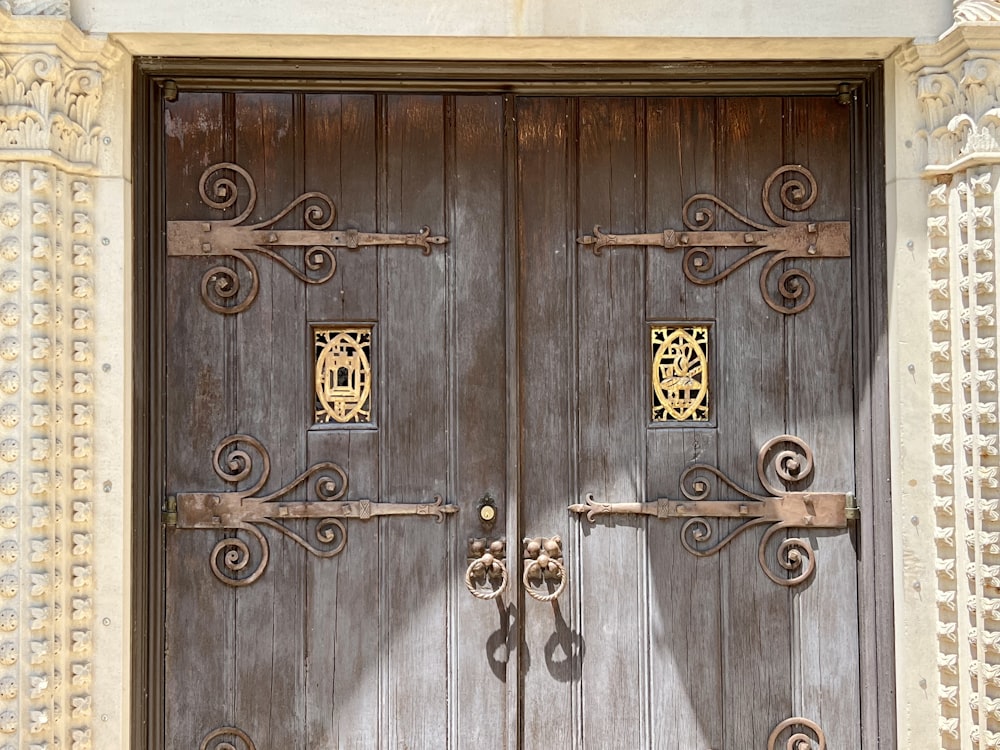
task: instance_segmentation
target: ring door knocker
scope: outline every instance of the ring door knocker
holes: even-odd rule
[[[567,576],[563,561],[560,536],[555,536],[550,538],[540,537],[523,539],[523,557],[524,565],[522,582],[528,595],[540,602],[551,602],[558,598],[566,588]],[[545,594],[535,585],[546,581],[556,581],[555,589]]]
[[[470,593],[479,600],[492,600],[500,597],[509,585],[509,574],[505,560],[505,542],[501,539],[496,539],[490,542],[482,538],[470,540],[469,549],[469,556],[470,562],[465,575],[465,584]],[[499,582],[493,589],[485,589],[478,585],[486,581]]]

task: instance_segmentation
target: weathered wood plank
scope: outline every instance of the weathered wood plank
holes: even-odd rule
[[[846,491],[854,490],[853,337],[852,333],[851,260],[839,259],[800,264],[816,279],[816,298],[809,309],[788,322],[787,348],[790,429],[814,448],[816,463],[813,487],[819,490]],[[861,747],[859,665],[845,655],[858,653],[856,552],[847,531],[814,531],[807,535],[817,554],[817,570],[812,582],[796,590],[794,598],[796,631],[793,635],[793,662],[800,690],[796,698],[796,712],[820,723],[831,747]],[[850,132],[849,109],[831,99],[790,99],[786,104],[786,162],[804,164],[814,173],[821,193],[815,205],[806,212],[785,213],[792,220],[836,220],[850,217],[851,193]]]
[[[737,538],[722,554],[722,604],[724,693],[726,712],[723,748],[729,750],[758,749],[776,724],[791,715],[790,593],[768,579],[757,566],[757,547],[763,531],[757,530]],[[764,261],[758,259],[718,284],[718,356],[722,366],[718,396],[719,444],[719,467],[741,486],[758,488],[755,470],[757,451],[767,440],[784,432],[786,407],[785,317],[769,308],[762,299],[757,281]],[[781,127],[782,101],[776,98],[722,100],[717,109],[719,139],[717,169],[718,196],[751,218],[764,216],[760,204],[761,186],[773,170],[782,163]],[[744,229],[735,220],[720,215],[719,229]],[[729,264],[746,252],[733,250],[722,253],[722,264]]]
[[[429,501],[435,494],[446,495],[448,487],[448,366],[446,265],[448,249],[437,249],[428,257],[415,248],[380,248],[380,340],[383,355],[381,413],[381,500],[399,502]],[[447,743],[447,680],[448,674],[447,595],[450,549],[448,525],[412,517],[382,520],[381,584],[384,600],[383,624],[388,675],[385,709],[387,747],[444,747]],[[445,226],[444,143],[444,108],[441,96],[394,95],[384,97],[384,166],[383,220],[388,231],[413,231],[422,226]]]
[[[506,606],[517,586],[518,548],[506,534],[508,495],[506,479],[507,427],[506,423],[505,266],[505,218],[503,200],[505,174],[502,97],[459,96],[452,99],[449,124],[448,219],[448,258],[453,297],[451,306],[452,398],[453,415],[451,457],[454,498],[463,505],[461,513],[449,521],[455,529],[452,569],[448,578],[454,588],[451,625],[454,635],[453,710],[450,746],[459,750],[466,747],[503,748],[506,736],[508,635],[510,624]],[[503,539],[508,545],[507,567],[514,577],[500,603],[475,599],[464,586],[469,538]],[[478,500],[488,494],[497,501],[498,513],[491,531],[484,529],[477,514]]]
[[[285,536],[269,531],[270,560],[265,574],[252,585],[236,591],[236,723],[262,746],[297,747],[304,742],[304,645],[303,640],[306,552]],[[250,308],[235,316],[235,332],[229,361],[235,385],[233,396],[237,430],[257,438],[271,454],[271,475],[268,486],[273,491],[291,482],[306,466],[302,388],[288,385],[302,382],[305,285],[276,263],[260,258],[257,263],[260,280],[259,296]],[[249,221],[268,219],[277,214],[302,191],[301,165],[297,163],[296,139],[298,126],[292,94],[237,94],[235,102],[235,161],[248,171],[258,186],[257,206]],[[293,521],[288,524],[305,536],[306,525]],[[295,497],[304,497],[309,488],[298,488]],[[296,251],[289,250],[289,259],[297,263]]]
[[[577,247],[578,295],[579,484],[581,495],[591,494],[601,502],[642,502],[642,424],[644,414],[635,390],[645,369],[642,276],[644,248],[621,248],[596,258],[588,249]],[[638,747],[646,729],[643,690],[645,679],[645,519],[620,517],[611,522],[592,525],[582,519],[583,539],[579,548],[581,630],[589,645],[582,667],[583,696],[582,729],[587,747]],[[637,114],[638,101],[630,99],[585,99],[579,103],[578,190],[577,214],[583,222],[600,223],[617,232],[641,231],[643,202],[642,119]]]
[[[306,655],[305,709],[306,747],[371,748],[379,744],[379,618],[379,522],[347,521],[347,543],[342,554],[330,560],[310,560],[307,570],[306,622],[303,631]],[[376,120],[374,95],[307,95],[304,104],[304,182],[306,189],[326,192],[338,208],[335,227],[370,230],[376,227],[378,173]],[[328,283],[307,289],[306,318],[309,324],[376,322],[378,317],[378,250],[371,248],[355,252],[337,250],[337,272]],[[342,465],[349,477],[348,499],[357,500],[378,498],[378,430],[323,426],[308,431],[308,463],[330,460]],[[306,371],[306,389],[313,385],[311,373]],[[372,364],[378,373],[377,357]]]
[[[574,535],[569,533],[568,500],[575,497],[575,351],[576,329],[572,296],[576,254],[570,150],[573,140],[574,102],[565,98],[521,99],[517,111],[518,145],[518,243],[519,265],[518,296],[519,352],[521,384],[518,409],[521,419],[520,489],[522,529],[526,537],[562,536],[565,570],[571,577],[577,566],[579,552]],[[570,584],[555,604],[538,602],[524,594],[522,607],[523,639],[521,663],[523,697],[522,742],[528,748],[543,738],[547,746],[569,748],[579,743],[578,691],[585,644],[574,617],[578,581]]]
[[[235,602],[234,591],[214,579],[209,566],[210,554],[218,538],[214,533],[166,530],[165,655],[165,747],[171,750],[195,747],[211,729],[234,721],[234,661],[232,621]],[[227,331],[226,321],[203,306],[199,297],[202,274],[211,266],[206,262],[193,262],[187,258],[167,258],[165,359],[168,367],[165,399],[166,485],[169,492],[217,487],[218,480],[211,468],[211,458],[218,436],[232,426],[229,417],[232,386],[221,355]],[[219,219],[219,213],[203,205],[196,189],[203,168],[225,157],[224,95],[214,93],[185,93],[165,109],[165,180],[173,189],[165,191],[165,214],[168,219]]]
[[[695,558],[680,545],[680,522],[650,521],[648,602],[652,746],[666,750],[677,748],[723,748],[723,707],[720,590],[720,557]],[[651,99],[647,106],[647,144],[648,184],[646,200],[647,227],[651,230],[683,227],[683,204],[691,194],[715,191],[716,124],[714,99]],[[682,253],[651,248],[645,251],[647,270],[645,301],[648,322],[715,322],[717,288],[693,285],[681,274]],[[707,426],[685,428],[660,426],[647,429],[647,498],[681,498],[679,478],[685,466],[694,462],[716,463],[717,429]],[[650,419],[649,370],[649,333],[643,338],[644,422]],[[712,416],[717,416],[715,375],[722,370],[717,360],[708,382]],[[722,334],[716,326],[709,331],[713,339]]]

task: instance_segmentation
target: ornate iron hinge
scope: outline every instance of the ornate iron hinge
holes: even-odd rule
[[[252,454],[245,449],[236,447],[239,443],[258,455],[263,466],[253,487],[242,491],[178,493],[176,497],[176,528],[181,529],[206,529],[244,531],[255,538],[260,548],[260,555],[255,566],[249,567],[253,556],[248,545],[238,537],[224,537],[213,547],[210,563],[213,573],[220,581],[233,586],[246,586],[257,580],[265,571],[269,558],[269,545],[261,527],[275,529],[317,557],[330,558],[339,554],[346,546],[347,530],[341,519],[367,520],[381,516],[415,515],[433,518],[438,522],[459,510],[457,506],[444,504],[443,498],[436,495],[431,503],[386,503],[364,500],[347,501],[348,476],[340,466],[332,462],[317,462],[280,490],[264,495],[258,494],[266,484],[270,471],[270,455],[258,440],[247,435],[239,434],[226,437],[217,447],[213,457],[213,468],[219,477],[228,482],[242,482],[254,474]],[[315,544],[282,523],[296,519],[316,522],[311,532],[316,540]],[[311,481],[316,500],[281,500],[294,490]]]
[[[201,295],[205,305],[217,313],[234,314],[248,309],[256,299],[259,289],[259,275],[256,265],[244,251],[254,252],[276,262],[306,284],[321,284],[332,278],[336,271],[336,260],[333,249],[340,247],[353,251],[372,246],[396,246],[419,247],[425,256],[431,253],[432,246],[447,244],[448,237],[432,235],[426,225],[418,232],[389,234],[354,230],[330,230],[336,216],[335,205],[330,197],[320,192],[306,192],[296,198],[273,217],[256,223],[242,225],[253,213],[257,196],[254,181],[246,170],[234,163],[221,162],[207,168],[199,180],[199,192],[203,202],[213,209],[224,210],[235,206],[240,196],[240,187],[236,179],[225,174],[229,170],[247,183],[248,203],[234,219],[214,221],[169,221],[167,227],[167,255],[173,257],[227,257],[235,259],[248,270],[251,285],[243,299],[239,300],[242,284],[237,269],[223,265],[216,265],[207,270],[201,279]],[[275,225],[300,206],[304,209],[305,229],[275,229]],[[290,247],[303,248],[302,270],[275,250]]]
[[[752,220],[712,194],[698,193],[687,199],[682,210],[685,229],[666,229],[660,232],[637,234],[614,234],[602,232],[600,226],[595,226],[594,234],[579,237],[577,243],[592,247],[595,256],[608,246],[656,246],[668,250],[683,250],[682,270],[688,281],[698,285],[714,285],[762,254],[775,254],[760,271],[759,284],[762,298],[773,310],[786,315],[797,314],[811,305],[815,296],[815,280],[806,270],[793,267],[780,273],[774,291],[768,286],[769,277],[782,261],[790,259],[835,258],[850,257],[850,225],[849,221],[791,222],[779,216],[772,206],[772,188],[782,175],[798,175],[781,184],[778,193],[782,206],[789,211],[798,212],[811,208],[818,196],[818,188],[813,174],[802,165],[784,165],[770,174],[762,189],[762,207],[774,226],[769,226]],[[716,206],[752,230],[715,231],[716,213],[711,206]],[[723,269],[714,271],[717,249],[747,248],[747,253]]]
[[[741,488],[714,466],[703,464],[690,465],[681,475],[681,490],[687,500],[660,499],[643,503],[598,503],[591,494],[586,496],[586,503],[568,506],[571,511],[583,515],[592,523],[599,515],[648,515],[663,519],[685,519],[679,538],[685,549],[695,556],[704,557],[716,554],[743,533],[758,526],[769,526],[759,542],[758,559],[762,570],[774,583],[791,587],[808,579],[815,571],[815,555],[808,538],[792,537],[782,540],[778,548],[778,563],[785,575],[776,573],[768,566],[766,553],[769,542],[778,532],[793,528],[820,529],[844,529],[849,521],[858,518],[859,511],[853,493],[786,491],[772,484],[767,472],[769,457],[778,446],[786,445],[791,447],[777,452],[770,464],[777,476],[787,483],[798,483],[807,479],[813,471],[813,454],[808,445],[796,436],[782,435],[770,440],[759,450],[757,464],[758,479],[770,496],[760,495]],[[711,475],[746,499],[740,500],[705,500],[710,491],[709,481],[701,477]],[[747,519],[717,543],[711,544],[715,532],[709,519]]]

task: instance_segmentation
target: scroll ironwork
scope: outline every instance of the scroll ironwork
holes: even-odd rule
[[[762,268],[759,278],[760,295],[770,308],[782,314],[791,315],[801,312],[813,304],[816,288],[815,278],[807,271],[794,266],[782,271],[772,283],[772,275],[784,260],[850,257],[850,221],[791,221],[782,217],[778,211],[802,212],[813,206],[820,194],[812,172],[802,165],[788,164],[778,168],[767,178],[762,189],[762,207],[772,226],[753,220],[713,194],[698,193],[688,198],[682,209],[684,229],[665,229],[659,233],[617,234],[603,232],[600,226],[594,226],[593,234],[579,237],[577,243],[592,248],[595,255],[601,255],[604,248],[612,246],[656,246],[668,250],[683,250],[682,271],[690,283],[703,286],[716,285],[748,263],[764,255],[772,256]],[[746,248],[747,253],[721,270],[715,269],[717,250]],[[718,213],[728,214],[747,229],[725,231],[715,229]],[[781,209],[775,210],[775,196],[780,201]]]
[[[176,495],[176,527],[180,529],[211,529],[244,532],[254,539],[260,551],[255,563],[250,546],[239,536],[225,536],[213,548],[210,558],[211,571],[221,582],[238,587],[250,585],[264,573],[269,560],[269,545],[263,528],[274,529],[316,557],[331,558],[341,553],[346,545],[347,531],[343,519],[367,520],[378,516],[405,515],[428,516],[441,523],[445,516],[459,511],[457,506],[445,504],[441,496],[435,495],[432,503],[385,503],[366,500],[344,501],[348,488],[348,475],[338,464],[327,461],[315,463],[277,491],[261,494],[270,474],[270,456],[261,443],[250,435],[236,434],[221,440],[214,453],[213,469],[221,479],[233,483],[244,482],[256,474],[257,479],[249,489],[235,491],[183,493]],[[311,526],[310,535],[303,536],[284,524],[290,520],[306,520]],[[311,485],[313,500],[287,500],[288,496],[303,485]],[[255,474],[254,457],[261,461],[260,473]]]
[[[212,730],[200,743],[199,750],[257,750],[256,745],[247,733],[236,727],[227,726]],[[228,738],[235,738],[240,744],[234,744]]]
[[[167,255],[174,257],[232,258],[249,276],[249,287],[245,289],[238,268],[218,263],[207,270],[201,278],[201,297],[207,308],[221,314],[235,314],[247,310],[258,297],[260,281],[257,265],[247,253],[253,253],[276,263],[305,284],[316,285],[329,281],[336,273],[337,264],[334,248],[343,248],[354,251],[371,246],[406,246],[420,248],[424,255],[430,255],[432,247],[447,244],[448,237],[433,234],[427,225],[417,232],[396,234],[330,229],[336,217],[336,205],[327,194],[315,191],[302,193],[272,217],[254,223],[244,224],[254,212],[257,198],[256,186],[249,172],[235,163],[221,162],[207,167],[199,181],[199,193],[204,204],[215,210],[228,210],[243,202],[245,193],[246,204],[235,218],[215,221],[169,221],[167,227]],[[279,229],[276,225],[300,208],[303,212],[305,229]],[[287,248],[302,248],[301,268],[278,251]]]
[[[781,435],[770,440],[761,447],[757,459],[757,476],[767,494],[759,494],[740,487],[716,467],[708,464],[695,464],[686,468],[681,476],[681,490],[686,500],[660,499],[643,503],[600,503],[588,494],[584,503],[569,506],[570,511],[586,516],[592,523],[599,515],[652,515],[662,519],[684,519],[680,534],[681,545],[694,556],[705,557],[717,554],[739,536],[754,528],[766,526],[758,546],[758,560],[761,568],[770,580],[782,586],[793,586],[804,582],[813,575],[816,565],[815,553],[808,539],[800,536],[787,537],[779,543],[777,553],[778,573],[768,563],[767,546],[776,535],[789,529],[843,529],[859,514],[852,493],[786,491],[771,481],[768,472],[769,467],[783,483],[797,484],[809,479],[814,467],[813,451],[802,439],[791,435]],[[716,531],[709,519],[741,519],[745,521],[718,541],[713,542]],[[741,500],[707,500],[713,479],[741,496]]]
[[[774,728],[768,739],[767,750],[778,750],[782,747],[786,750],[826,750],[827,746],[825,734],[818,724],[808,719],[801,717],[793,717],[783,721]],[[782,746],[778,744],[783,733],[789,729],[795,729]]]

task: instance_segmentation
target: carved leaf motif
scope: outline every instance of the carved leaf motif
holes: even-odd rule
[[[956,0],[954,6],[954,17],[956,22],[1000,21],[1000,3],[990,0]]]

